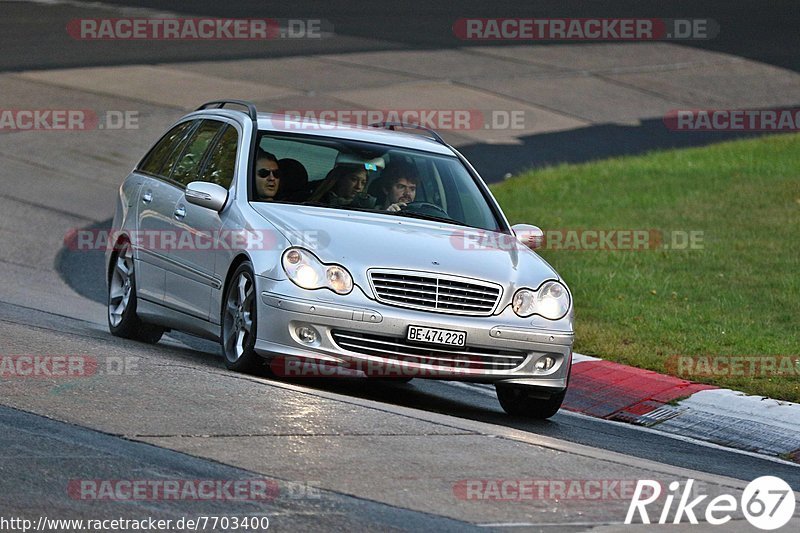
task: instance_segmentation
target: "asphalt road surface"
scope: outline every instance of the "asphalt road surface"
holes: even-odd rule
[[[445,2],[375,0],[320,2],[309,0],[290,2],[251,0],[222,3],[209,0],[108,0],[104,2],[55,2],[56,9],[37,11],[27,3],[4,3],[5,16],[0,21],[0,32],[4,37],[4,53],[0,59],[0,69],[11,69],[119,64],[176,60],[198,60],[253,57],[276,57],[314,53],[411,48],[442,48],[471,45],[455,36],[452,27],[457,18],[530,17],[544,18],[633,17],[676,19],[711,19],[719,25],[721,31],[713,40],[682,41],[684,45],[733,54],[798,71],[800,66],[797,50],[800,39],[797,30],[796,4],[790,0],[771,1],[769,5],[753,0],[716,0],[699,4],[690,0],[680,0],[667,3],[654,0],[626,0],[606,3],[550,0],[533,2],[468,0],[455,5]],[[69,21],[73,16],[86,16],[88,6],[101,14],[103,5],[147,8],[158,12],[223,17],[264,17],[282,19],[321,19],[331,24],[336,34],[350,38],[336,43],[303,39],[274,42],[266,50],[262,43],[196,43],[152,42],[133,47],[113,44],[88,47],[61,32],[53,31],[53,22]]]

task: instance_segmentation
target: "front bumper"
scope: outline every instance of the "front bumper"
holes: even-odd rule
[[[370,299],[357,286],[348,296],[338,296],[326,290],[308,291],[299,288],[289,281],[277,281],[257,276],[257,287],[259,299],[256,351],[264,357],[273,359],[298,358],[324,364],[355,368],[364,371],[397,368],[401,364],[403,376],[421,378],[524,385],[551,393],[566,389],[571,359],[574,336],[572,332],[542,330],[523,326],[526,321],[516,316],[499,315],[486,317],[452,315],[388,306]],[[413,325],[467,332],[467,346],[464,350],[477,356],[465,356],[456,348],[434,362],[416,357],[399,357],[394,354],[377,353],[342,346],[342,334],[358,337],[393,339],[398,343],[404,342],[409,324]],[[492,359],[486,353],[513,353],[517,357],[513,367],[494,368],[483,361]],[[313,328],[317,338],[312,342],[304,342],[296,331],[302,327]],[[536,362],[546,355],[554,360],[553,366],[546,370],[536,369]],[[463,363],[471,359],[474,363]]]

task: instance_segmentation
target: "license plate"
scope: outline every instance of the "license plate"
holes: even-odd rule
[[[466,336],[466,332],[418,326],[409,326],[407,333],[407,340],[411,342],[461,347],[465,346]]]

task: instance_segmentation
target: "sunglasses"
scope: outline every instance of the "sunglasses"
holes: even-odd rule
[[[280,171],[276,169],[274,170],[263,168],[257,170],[257,175],[262,178],[266,178],[271,174],[273,175],[275,179],[280,179],[281,175],[280,176]]]

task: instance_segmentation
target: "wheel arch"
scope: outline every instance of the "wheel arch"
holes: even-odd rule
[[[113,245],[110,249],[106,266],[106,279],[107,287],[110,282],[114,266],[114,262],[121,247],[125,243],[130,244],[131,240],[127,234],[122,232],[115,235],[112,233],[114,239]]]
[[[229,284],[234,273],[242,263],[248,261],[252,262],[251,258],[246,253],[240,252],[231,262],[226,275],[222,288],[222,295],[220,301],[220,319],[224,310],[226,296]]]

